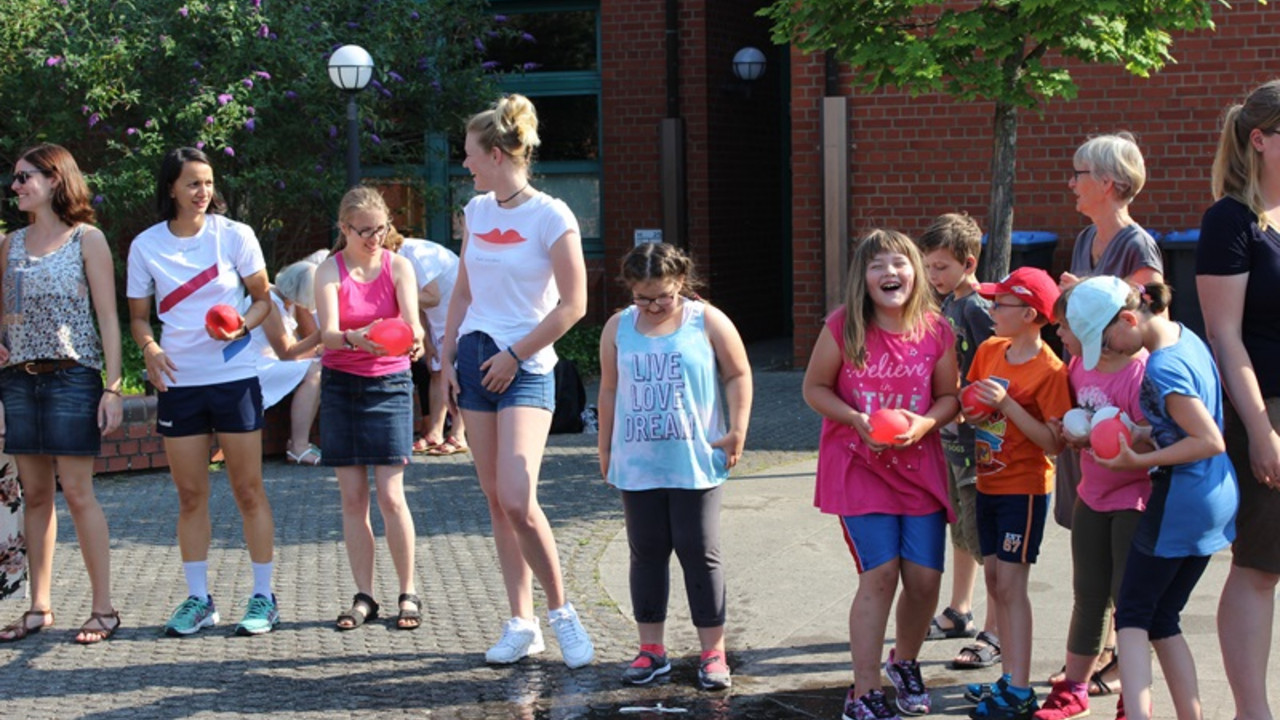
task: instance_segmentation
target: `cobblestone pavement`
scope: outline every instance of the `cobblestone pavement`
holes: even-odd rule
[[[616,672],[634,651],[634,627],[600,585],[597,560],[622,526],[619,500],[599,479],[594,436],[553,436],[543,466],[539,497],[556,530],[568,591],[598,645],[596,664],[573,672],[564,667],[549,630],[547,654],[503,669],[485,666],[482,653],[497,635],[507,608],[489,532],[487,513],[467,456],[416,458],[406,474],[407,495],[418,528],[418,583],[425,605],[425,626],[415,632],[400,631],[383,619],[346,634],[335,631],[332,623],[354,592],[343,547],[336,480],[330,471],[268,462],[264,470],[277,526],[276,584],[284,621],[272,634],[256,638],[236,638],[230,630],[243,611],[252,578],[235,507],[223,473],[214,473],[211,502],[214,542],[210,557],[210,585],[223,617],[222,625],[188,639],[163,638],[162,625],[186,593],[175,538],[176,494],[166,474],[115,475],[99,479],[97,491],[111,525],[114,599],[124,626],[113,640],[91,648],[72,644],[73,631],[89,614],[89,594],[69,517],[61,506],[53,593],[57,626],[19,643],[0,645],[0,718],[218,718],[251,715],[306,718],[394,717],[551,719],[660,716],[622,713],[628,706],[680,705],[699,718],[810,716],[798,709],[802,695],[783,703],[745,689],[730,695],[694,691],[692,663],[679,663],[672,682],[650,689],[620,689]],[[750,441],[739,475],[814,456],[819,422],[799,398],[800,373],[758,371]],[[397,590],[388,554],[379,541],[376,598],[392,609]],[[26,608],[21,599],[0,602],[0,621],[9,622]],[[839,703],[826,696],[824,717]],[[375,532],[381,537],[381,523],[374,511]]]

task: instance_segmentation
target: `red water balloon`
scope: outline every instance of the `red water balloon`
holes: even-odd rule
[[[382,347],[388,355],[396,356],[407,354],[413,346],[414,339],[412,329],[409,324],[399,317],[384,320],[373,325],[367,333],[368,340]]]
[[[1124,439],[1125,443],[1131,445],[1132,441],[1131,431],[1120,417],[1111,417],[1094,424],[1090,434],[1090,444],[1093,451],[1098,457],[1105,459],[1115,458],[1120,453],[1120,438]]]
[[[897,436],[906,432],[910,425],[910,420],[898,409],[881,408],[870,415],[869,422],[871,427],[870,436],[873,441],[883,444],[894,444]]]
[[[211,307],[206,314],[205,323],[209,330],[220,330],[227,334],[233,334],[239,331],[243,323],[241,316],[235,308],[226,304],[218,304]]]
[[[987,415],[994,412],[995,408],[981,401],[978,394],[978,386],[975,384],[970,384],[961,391],[960,398],[962,408],[966,415]]]

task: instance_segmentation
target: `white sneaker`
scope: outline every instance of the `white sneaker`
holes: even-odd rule
[[[557,637],[564,661],[569,668],[578,668],[586,665],[594,659],[594,647],[583,626],[578,615],[571,604],[566,604],[563,608],[549,613],[549,622]]]
[[[497,643],[485,652],[485,662],[492,664],[512,664],[529,655],[539,653],[546,649],[538,618],[527,620],[514,616],[504,624],[502,636]]]

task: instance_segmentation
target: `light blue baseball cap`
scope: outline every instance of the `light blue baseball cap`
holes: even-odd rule
[[[1086,279],[1074,286],[1068,299],[1067,320],[1071,333],[1075,335],[1082,345],[1084,366],[1086,370],[1093,370],[1099,361],[1103,346],[1104,332],[1120,310],[1124,308],[1133,288],[1122,279],[1112,276],[1100,276]]]

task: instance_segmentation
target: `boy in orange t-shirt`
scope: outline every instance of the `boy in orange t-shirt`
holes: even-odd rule
[[[1032,634],[1032,609],[1028,594],[1029,566],[1035,562],[1041,542],[1053,478],[1053,458],[1061,448],[1061,438],[1047,420],[1062,417],[1072,406],[1065,365],[1041,339],[1041,328],[1053,320],[1053,307],[1059,295],[1058,287],[1044,270],[1022,267],[998,283],[981,285],[978,293],[992,300],[996,335],[979,346],[967,377],[976,387],[962,395],[962,406],[977,401],[991,410],[963,407],[967,420],[976,426],[975,453],[978,473],[977,522],[988,594],[995,601],[1002,638],[1001,659],[1004,675],[993,685],[971,685],[965,696],[979,704],[971,716],[985,720],[1029,720],[1038,706],[1029,681]]]

